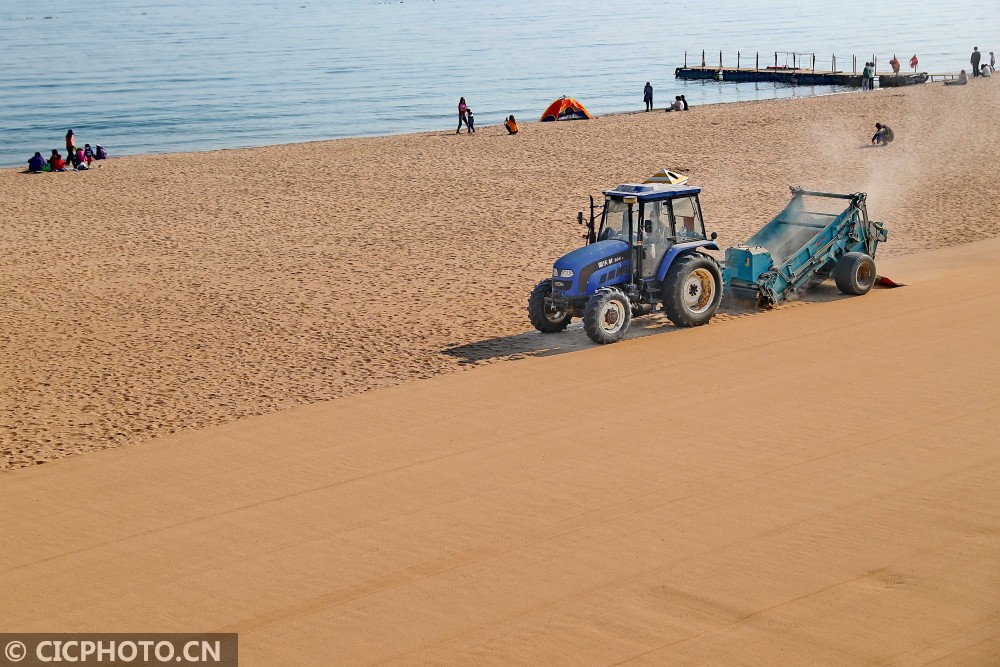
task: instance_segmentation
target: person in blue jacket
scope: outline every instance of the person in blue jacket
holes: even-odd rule
[[[28,172],[37,173],[43,172],[46,161],[42,156],[40,152],[36,152],[28,161]]]

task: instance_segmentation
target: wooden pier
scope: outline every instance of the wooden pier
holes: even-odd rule
[[[759,53],[754,53],[752,58],[745,58],[737,51],[736,66],[725,66],[720,51],[718,65],[706,63],[706,55],[704,50],[701,55],[701,64],[688,66],[688,53],[685,52],[685,66],[676,68],[675,76],[680,79],[725,81],[730,82],[771,82],[807,86],[824,85],[854,87],[862,87],[862,77],[856,56],[850,56],[851,71],[837,69],[837,58],[834,54],[829,61],[829,69],[818,68],[815,54],[774,52],[772,61],[769,53],[767,60],[762,65]],[[934,78],[925,72],[916,72],[893,74],[877,74],[877,58],[871,56],[877,87],[895,87],[924,83]],[[779,55],[785,55],[784,63],[780,61]],[[744,67],[743,62],[753,65]],[[943,77],[949,75],[934,75]]]
[[[674,74],[679,79],[712,80],[734,82],[774,82],[795,85],[832,85],[861,87],[861,74],[837,71],[817,71],[794,68],[767,68],[763,69],[704,67],[677,67]]]

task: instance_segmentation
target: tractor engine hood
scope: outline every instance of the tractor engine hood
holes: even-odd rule
[[[616,284],[627,281],[630,268],[629,253],[629,244],[620,240],[604,240],[577,249],[565,255],[556,261],[553,266],[553,289],[571,297],[588,294],[588,285],[593,283],[592,287]]]

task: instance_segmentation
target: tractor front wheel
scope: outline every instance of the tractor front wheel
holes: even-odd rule
[[[661,286],[663,307],[667,316],[674,325],[682,327],[688,327],[706,324],[716,313],[722,298],[722,278],[720,269],[713,258],[698,252],[693,252],[674,260]]]
[[[848,252],[838,260],[834,270],[834,276],[837,286],[843,294],[856,295],[865,295],[873,286],[877,277],[876,268],[873,258],[863,252]]]
[[[529,319],[535,328],[542,333],[556,333],[565,330],[572,318],[572,312],[569,308],[563,309],[550,306],[545,303],[545,297],[551,294],[551,279],[545,279],[538,283],[532,291],[528,301],[528,311]]]
[[[592,295],[585,305],[583,320],[585,330],[589,338],[597,344],[608,344],[620,341],[624,336],[629,326],[631,318],[631,306],[626,296],[619,290],[612,288],[601,288]]]

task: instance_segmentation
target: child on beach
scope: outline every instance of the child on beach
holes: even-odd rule
[[[474,115],[472,109],[467,109],[467,124],[470,133],[475,133],[474,119]]]
[[[91,165],[94,159],[94,152],[90,145],[91,144],[85,144],[84,150],[84,154],[88,167]]]

